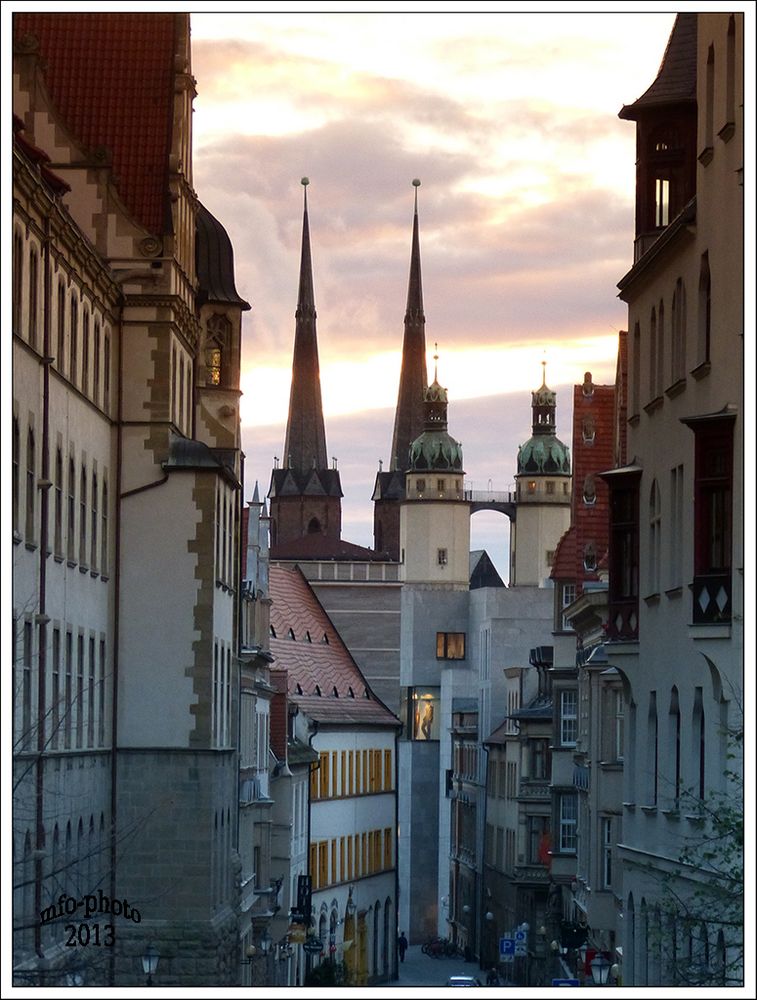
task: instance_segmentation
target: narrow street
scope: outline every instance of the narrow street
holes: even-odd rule
[[[484,984],[486,980],[486,971],[479,969],[477,961],[466,962],[462,956],[436,958],[423,954],[420,945],[412,945],[407,950],[404,963],[399,963],[399,980],[387,985],[394,987],[445,986],[449,975],[464,975],[475,976]]]

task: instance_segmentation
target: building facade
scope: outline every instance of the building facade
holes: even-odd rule
[[[201,206],[192,187],[191,120],[193,94],[187,14],[16,14],[14,21],[14,222],[13,226],[14,482],[14,877],[14,975],[19,983],[54,985],[69,980],[90,985],[144,983],[141,955],[159,955],[152,982],[235,984],[239,976],[237,830],[238,621],[240,496],[239,381],[241,313],[249,307],[234,288],[232,247],[221,225]],[[82,919],[79,939],[108,933],[112,947],[87,950],[86,959],[68,949],[59,901],[64,898],[110,905],[110,922]],[[110,111],[114,92],[123,115]]]

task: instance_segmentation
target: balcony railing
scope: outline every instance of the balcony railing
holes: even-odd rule
[[[519,783],[518,797],[532,799],[549,799],[551,795],[549,781],[545,779],[543,780],[522,779]]]
[[[731,619],[731,578],[730,573],[695,576],[691,586],[692,594],[692,620],[694,624],[707,624],[730,623]]]
[[[607,629],[609,640],[614,641],[634,640],[638,639],[638,599],[634,597],[630,599],[611,599]]]

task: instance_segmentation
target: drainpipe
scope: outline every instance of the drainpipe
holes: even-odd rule
[[[38,666],[35,807],[36,836],[34,866],[34,913],[39,914],[42,909],[43,860],[45,856],[44,805],[44,753],[46,745],[46,692],[48,617],[46,613],[46,568],[48,555],[50,466],[49,453],[50,365],[52,361],[50,354],[50,219],[48,214],[44,219],[43,263],[43,361],[41,476],[37,483],[40,494],[40,523],[39,608],[36,620],[38,627]],[[36,922],[34,932],[35,952],[40,958],[44,958],[41,923]]]

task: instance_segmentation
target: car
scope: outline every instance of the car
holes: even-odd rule
[[[448,978],[446,986],[465,987],[473,987],[482,985],[479,979],[473,976],[467,975],[453,975]]]

